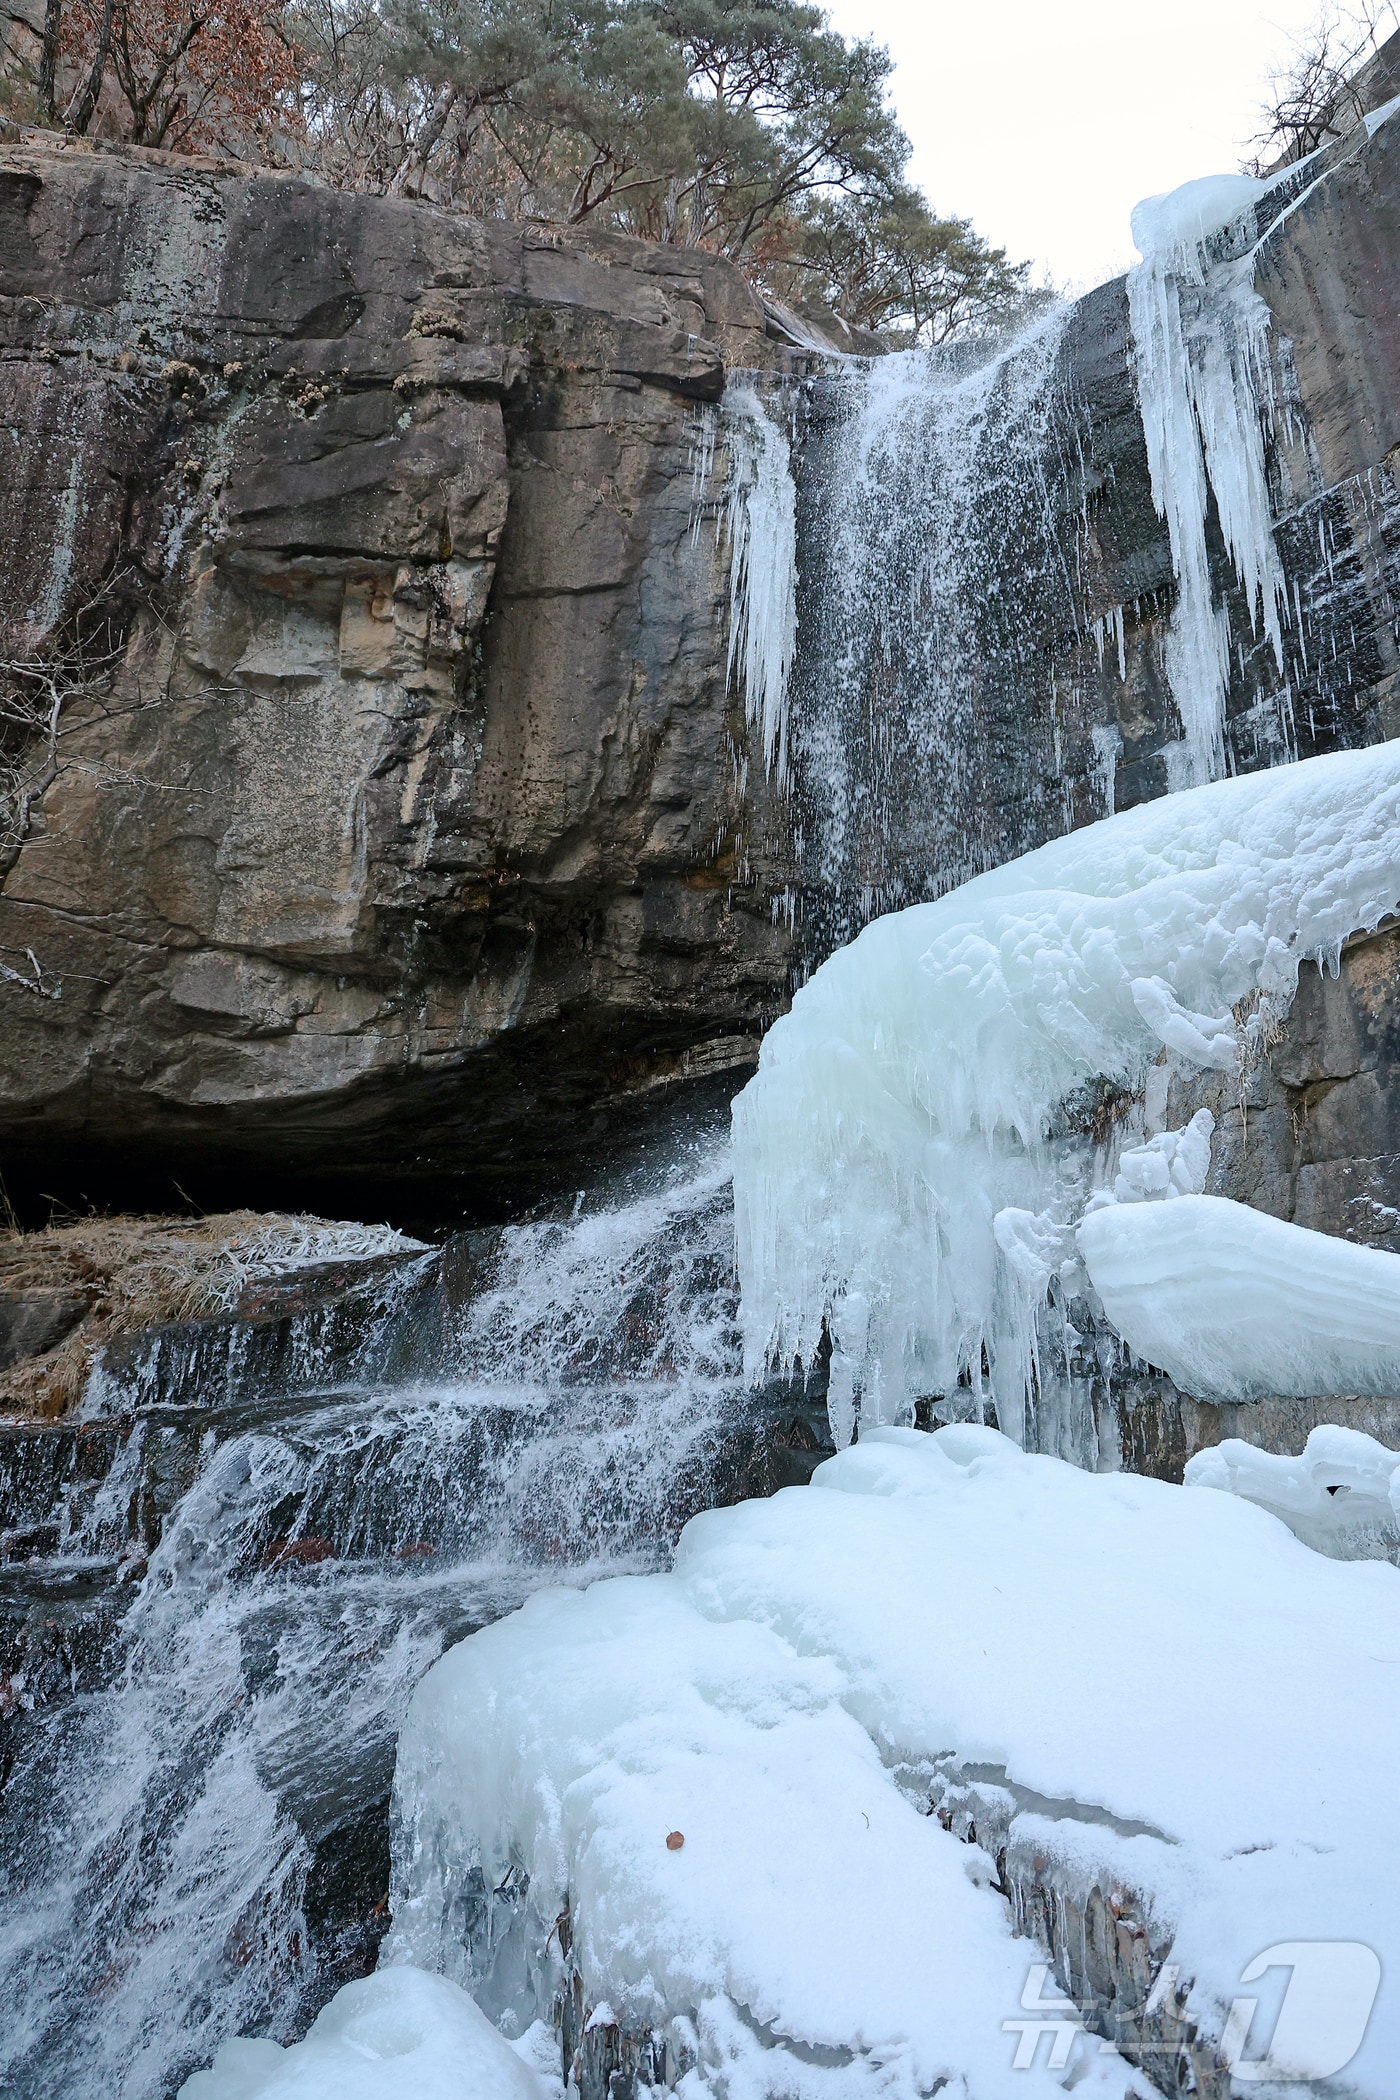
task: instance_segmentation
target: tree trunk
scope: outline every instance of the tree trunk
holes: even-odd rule
[[[104,0],[104,5],[97,46],[89,76],[75,105],[70,108],[65,127],[72,135],[83,136],[97,107],[110,46],[113,23],[114,0]]]
[[[56,127],[55,93],[58,55],[62,23],[62,0],[46,0],[40,68],[38,78],[38,92],[39,114],[43,123]]]
[[[448,86],[441,90],[421,137],[406,155],[389,186],[389,195],[403,195],[408,193],[412,184],[426,175],[429,162],[460,95],[460,88]]]

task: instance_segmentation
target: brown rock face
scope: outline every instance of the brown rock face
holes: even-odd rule
[[[724,680],[722,563],[697,476],[725,367],[774,355],[760,308],[737,273],[706,255],[461,220],[419,205],[350,197],[211,163],[26,147],[0,158],[0,302],[6,425],[0,534],[10,661],[65,647],[84,608],[100,602],[121,657],[112,697],[64,704],[52,780],[9,845],[0,916],[0,1144],[12,1186],[168,1203],[172,1177],[208,1203],[228,1193],[379,1209],[446,1182],[489,1206],[502,1174],[519,1194],[611,1130],[620,1107],[687,1073],[741,1066],[786,991],[787,948],[761,893],[763,794],[742,795],[743,724]]]

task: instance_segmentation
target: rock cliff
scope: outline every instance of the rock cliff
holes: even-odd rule
[[[0,908],[0,1139],[10,1186],[170,1207],[174,1178],[206,1205],[226,1194],[380,1210],[465,1174],[484,1208],[503,1174],[517,1199],[558,1151],[585,1157],[617,1107],[685,1074],[741,1066],[786,990],[787,953],[758,885],[765,824],[761,789],[743,793],[743,723],[724,678],[722,553],[699,521],[725,367],[780,357],[745,280],[718,259],[611,238],[474,223],[420,204],[352,197],[218,163],[33,144],[7,150],[0,165],[0,305],[6,426],[0,534],[8,662],[58,671],[57,738],[41,718],[27,741],[32,798],[11,829]]]

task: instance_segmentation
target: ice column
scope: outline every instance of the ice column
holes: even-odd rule
[[[1185,732],[1185,786],[1219,776],[1224,770],[1224,702],[1230,674],[1227,615],[1213,603],[1206,537],[1207,496],[1214,494],[1222,532],[1257,628],[1262,625],[1282,670],[1283,575],[1273,537],[1262,422],[1269,409],[1268,308],[1253,289],[1253,207],[1269,185],[1244,176],[1218,176],[1192,182],[1165,196],[1146,199],[1132,214],[1133,235],[1143,259],[1129,274],[1128,291],[1140,401],[1154,499],[1168,529],[1179,594],[1167,645],[1167,671]]]
[[[786,782],[788,758],[787,699],[796,638],[796,497],[788,440],[750,385],[729,389],[723,405],[731,460],[725,512],[730,550],[730,623],[728,673],[741,675],[749,727],[760,734],[766,767],[781,788]]]

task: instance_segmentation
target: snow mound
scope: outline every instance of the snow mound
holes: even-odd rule
[[[734,1106],[736,1224],[746,1364],[753,1377],[771,1360],[812,1359],[827,1320],[833,1340],[831,1405],[838,1438],[848,1437],[858,1396],[862,1421],[904,1419],[915,1396],[990,1389],[1002,1427],[1018,1427],[1031,1367],[1037,1282],[997,1238],[998,1213],[1023,1211],[1048,1245],[1080,1216],[1093,1185],[1093,1105],[1107,1087],[1137,1094],[1162,1050],[1188,1064],[1216,1065],[1248,1048],[1289,1005],[1304,957],[1335,963],[1346,936],[1375,926],[1400,900],[1400,742],[1207,785],[1116,815],[971,881],[943,898],[879,919],[820,968],[765,1038],[757,1072]],[[1242,1043],[1234,1009],[1258,999]]]
[[[495,2017],[541,2018],[561,1980],[562,1909],[587,1998],[628,2031],[665,2035],[670,2068],[696,2067],[688,2092],[912,2095],[944,2077],[973,2100],[1028,2100],[1073,2074],[1011,2069],[1036,1947],[1013,1939],[991,1859],[927,1814],[931,1801],[1005,1850],[1008,1874],[1051,1880],[1144,1925],[1148,1943],[1179,1966],[1190,2017],[1218,2039],[1247,1965],[1283,1940],[1360,1943],[1400,1975],[1400,1827],[1391,1768],[1400,1697],[1400,1573],[1387,1565],[1323,1560],[1248,1501],[1139,1478],[1089,1475],[969,1424],[936,1433],[878,1430],[818,1470],[812,1486],[698,1517],[685,1530],[673,1573],[542,1595],[448,1654],[419,1686],[401,1738],[396,1779],[396,1954],[461,1976]],[[1400,2047],[1400,1993],[1386,1987],[1351,2075],[1359,2095],[1391,2096]],[[1080,2096],[1124,2089],[1122,2060],[1079,2042]],[[513,1910],[486,1915],[481,1891],[513,1891]]]
[[[1337,1558],[1394,1558],[1400,1550],[1400,1454],[1360,1431],[1325,1423],[1313,1429],[1300,1456],[1275,1455],[1233,1438],[1199,1452],[1186,1464],[1186,1484],[1212,1488],[1244,1497],[1280,1517],[1308,1546]]]
[[[1400,1390],[1400,1257],[1315,1232],[1223,1198],[1191,1193],[1174,1202],[1114,1204],[1093,1210],[1078,1227],[1077,1246],[1110,1321],[1135,1354],[1164,1371],[1187,1393],[1210,1400],[1239,1401],[1281,1396],[1393,1394]]]
[[[210,2068],[190,2076],[180,2090],[180,2100],[548,2100],[549,2089],[458,1986],[444,1978],[409,1967],[388,1968],[344,1986],[318,2016],[304,2041],[285,2050],[268,2040],[237,2038],[224,2044]]]

